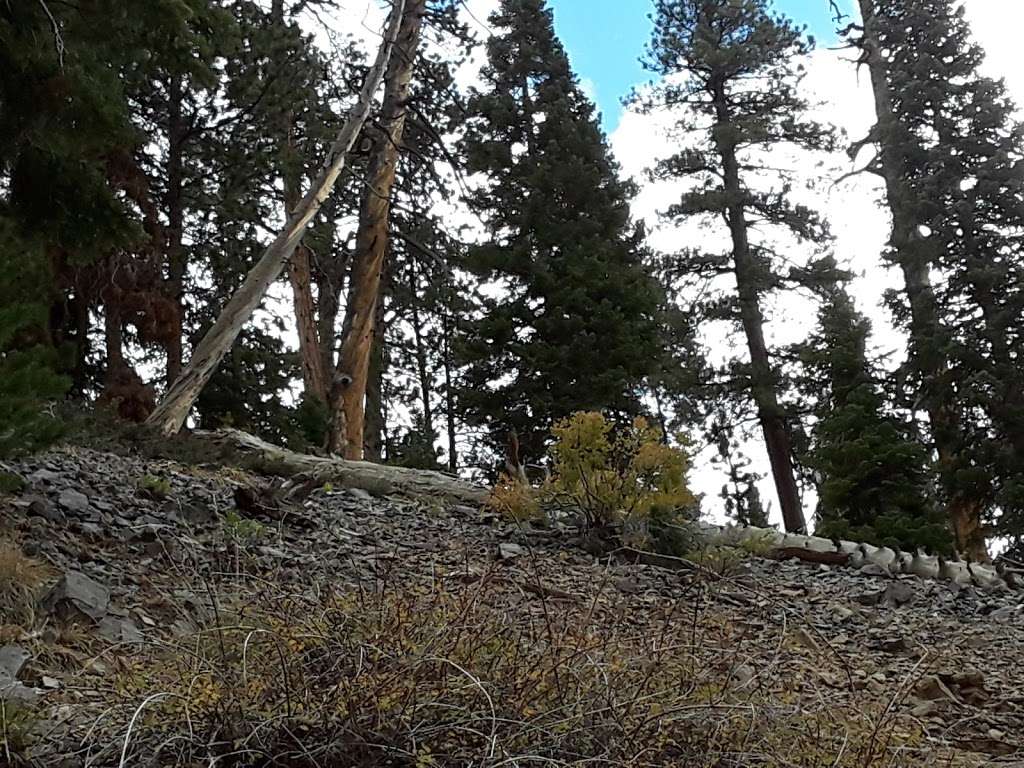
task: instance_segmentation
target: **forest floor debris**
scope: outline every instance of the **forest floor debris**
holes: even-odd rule
[[[28,766],[317,765],[573,765],[1024,766],[1024,619],[1020,597],[909,577],[883,582],[841,568],[747,557],[731,563],[722,574],[633,563],[591,555],[571,545],[572,531],[539,533],[466,507],[428,499],[382,497],[322,484],[289,498],[256,493],[260,502],[240,511],[236,501],[268,483],[243,471],[66,447],[7,467],[26,480],[19,492],[0,498],[0,559],[35,576],[21,591],[6,590],[0,642],[9,696],[1,692],[6,760]]]

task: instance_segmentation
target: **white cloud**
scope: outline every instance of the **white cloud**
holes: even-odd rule
[[[596,104],[598,101],[598,89],[596,84],[590,77],[582,77],[579,81],[580,90],[588,99]]]

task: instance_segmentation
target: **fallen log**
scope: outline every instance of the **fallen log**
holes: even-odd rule
[[[375,495],[394,495],[435,498],[451,502],[475,506],[483,504],[490,492],[484,487],[438,471],[419,470],[360,461],[303,454],[274,445],[243,431],[232,429],[213,431],[195,431],[189,438],[212,448],[223,458],[229,458],[238,464],[266,474],[288,477],[297,477],[322,483],[330,483],[345,487],[361,489]]]

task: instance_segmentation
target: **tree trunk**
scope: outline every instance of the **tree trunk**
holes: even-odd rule
[[[360,488],[379,495],[407,495],[415,498],[434,497],[451,502],[476,506],[484,503],[490,494],[487,488],[436,471],[411,469],[357,461],[300,454],[268,443],[250,434],[232,429],[213,432],[197,432],[191,437],[228,453],[224,458],[270,474],[288,476],[298,475],[321,484],[328,481],[346,487]],[[245,460],[239,462],[239,454]]]
[[[329,388],[317,323],[315,307],[312,291],[312,274],[308,249],[300,244],[293,255],[289,267],[289,279],[291,284],[304,386],[306,395],[317,399],[326,404],[329,396]]]
[[[326,404],[328,396],[327,370],[324,366],[312,288],[312,273],[309,250],[301,241],[290,259],[288,273],[293,296],[293,303],[305,395]],[[283,199],[286,215],[299,205],[301,191],[302,161],[295,145],[295,114],[289,109],[282,115],[279,158],[283,190]],[[272,4],[271,16],[273,23],[284,29],[286,24],[283,1],[277,0]]]
[[[921,378],[921,397],[928,415],[942,476],[951,473],[961,462],[960,452],[962,415],[942,381],[949,364],[941,343],[946,333],[940,318],[930,276],[930,262],[922,247],[912,197],[905,183],[907,172],[898,141],[901,131],[890,94],[887,65],[881,50],[872,0],[858,0],[865,26],[862,41],[863,59],[868,66],[875,104],[882,175],[885,183],[887,200],[892,216],[891,245],[904,278],[904,287],[910,306],[910,333],[913,350],[912,361]],[[977,559],[988,560],[981,515],[985,506],[983,499],[970,497],[946,481],[947,513],[955,534],[957,549]]]
[[[382,299],[378,304],[374,330],[374,339],[367,384],[364,444],[365,457],[369,461],[379,462],[384,460],[384,437],[386,422],[384,407],[383,379],[386,366],[386,351],[385,347],[386,327],[384,320],[384,303]]]
[[[404,12],[405,0],[395,0],[389,18],[387,30],[375,62],[368,73],[359,97],[329,151],[322,171],[297,208],[291,213],[285,226],[247,275],[241,287],[237,290],[195,350],[189,363],[146,422],[170,436],[181,429],[196,399],[230,348],[273,282],[278,278],[312,220],[330,194],[345,165],[346,159],[371,109],[373,97],[383,78]]]
[[[375,148],[368,170],[346,309],[343,338],[331,400],[332,421],[328,448],[350,459],[360,459],[363,454],[365,421],[364,405],[382,271],[387,251],[390,204],[406,117],[406,106],[425,8],[425,0],[409,0],[397,43],[398,54],[394,56],[388,69],[381,115],[381,129],[375,132]]]
[[[750,358],[752,396],[757,409],[785,527],[788,532],[801,532],[807,529],[792,461],[792,446],[775,389],[774,375],[763,332],[764,319],[760,304],[761,278],[755,256],[751,252],[735,146],[719,132],[716,139],[717,149],[722,161],[725,192],[728,199],[727,219],[732,240],[734,267],[742,326],[746,337]],[[732,120],[724,88],[717,88],[714,94],[718,122],[725,126]]]
[[[430,397],[431,387],[431,381],[428,364],[428,354],[422,332],[422,325],[418,306],[416,276],[414,264],[409,271],[409,283],[415,355],[423,413],[423,422],[426,433],[433,441],[435,434],[434,430],[433,411]]]
[[[174,77],[169,84],[169,96],[170,104],[168,132],[167,189],[165,200],[168,222],[163,243],[168,272],[168,292],[175,308],[175,315],[170,321],[174,327],[168,330],[165,343],[166,362],[165,381],[170,388],[181,374],[183,357],[184,279],[187,267],[183,244],[184,214],[183,187],[184,183],[183,156],[187,127],[182,114],[182,85],[180,79]]]
[[[455,409],[455,396],[453,387],[452,372],[453,363],[451,351],[450,326],[447,314],[443,314],[442,318],[443,348],[443,358],[445,385],[445,403],[448,446],[448,467],[450,472],[457,473],[458,469],[458,458]]]

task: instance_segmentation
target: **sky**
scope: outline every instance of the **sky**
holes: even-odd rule
[[[621,100],[634,86],[648,82],[653,75],[644,70],[640,60],[650,36],[652,23],[649,17],[653,9],[653,0],[549,0],[554,13],[556,31],[568,51],[572,65],[587,93],[600,107],[604,130],[610,134],[617,126],[623,110]],[[781,0],[777,6],[780,11],[806,25],[810,34],[814,35],[820,44],[832,44],[836,41],[835,26],[826,0]],[[841,0],[841,7],[846,11],[851,0]],[[1009,0],[986,0],[993,3]]]

